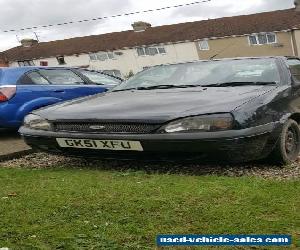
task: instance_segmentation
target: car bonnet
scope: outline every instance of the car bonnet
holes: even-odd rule
[[[162,90],[140,91],[109,92],[104,94],[92,96],[56,105],[34,112],[49,120],[82,120],[86,121],[91,120],[108,120],[145,121],[162,122],[182,117],[205,114],[230,112],[239,106],[275,88],[275,86],[241,86],[237,87],[203,88],[176,89]]]

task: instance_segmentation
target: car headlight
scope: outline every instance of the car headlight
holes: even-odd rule
[[[25,117],[23,125],[26,127],[33,129],[40,130],[44,130],[48,131],[51,130],[51,124],[45,119],[37,115],[31,114],[30,114]]]
[[[233,123],[233,118],[231,114],[214,114],[212,115],[207,115],[190,117],[181,119],[171,122],[165,126],[163,128],[163,132],[167,133],[190,132],[206,132],[221,131],[228,130],[232,129]]]

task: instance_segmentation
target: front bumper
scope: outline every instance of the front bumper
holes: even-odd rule
[[[54,153],[58,153],[83,157],[89,156],[101,159],[146,159],[153,160],[202,159],[210,159],[219,160],[223,159],[237,162],[254,160],[266,157],[272,150],[277,140],[281,127],[281,123],[271,123],[260,126],[241,130],[234,130],[218,132],[188,133],[164,134],[89,134],[60,132],[40,131],[30,129],[23,127],[19,131],[27,144],[34,148]],[[127,151],[126,152],[88,149],[64,148],[60,148],[55,138],[89,139],[106,140],[121,140],[140,141],[144,150],[143,152]]]
[[[20,127],[21,123],[19,121],[19,125],[17,121],[15,121],[13,116],[14,112],[12,111],[7,103],[0,103],[0,128],[3,129],[13,129],[11,128],[17,129]]]

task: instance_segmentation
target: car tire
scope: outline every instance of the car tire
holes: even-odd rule
[[[291,119],[289,119],[283,126],[282,130],[280,134],[276,145],[273,151],[270,156],[270,158],[274,163],[279,164],[290,164],[296,161],[298,158],[300,151],[300,131],[299,124],[295,121]]]

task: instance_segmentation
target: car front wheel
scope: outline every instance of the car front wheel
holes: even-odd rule
[[[300,152],[300,130],[299,126],[297,122],[291,119],[289,119],[284,125],[281,132],[279,137],[275,148],[271,154],[271,159],[277,163],[282,164],[290,164],[297,160],[298,157]]]

